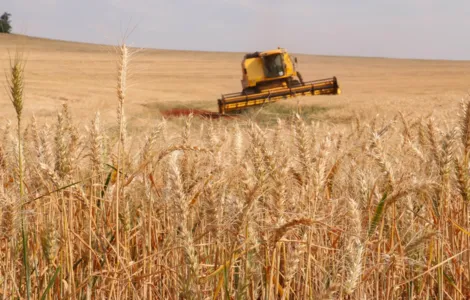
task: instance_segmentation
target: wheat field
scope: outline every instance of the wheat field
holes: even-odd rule
[[[132,83],[145,78],[133,65],[134,49],[123,45],[92,56],[101,71],[87,71],[103,77],[103,85],[84,75],[85,65],[63,61],[57,77],[43,75],[38,55],[72,57],[68,52],[89,52],[91,47],[50,41],[50,53],[31,51],[27,61],[2,54],[6,88],[1,96],[2,118],[0,137],[0,293],[2,299],[428,299],[470,299],[470,248],[469,205],[470,100],[466,96],[464,63],[397,61],[397,67],[379,71],[385,59],[303,57],[324,71],[330,66],[345,75],[345,94],[334,98],[304,99],[311,106],[276,104],[260,113],[247,114],[235,119],[204,120],[194,116],[172,119],[161,118],[156,107],[146,111],[138,106],[154,97],[150,91],[134,90]],[[178,72],[171,85],[151,86],[162,99],[166,90],[180,85],[181,94],[172,94],[171,100],[181,99],[183,94],[206,98],[215,87],[202,88],[202,80],[184,88],[185,68],[190,78],[211,72],[202,68],[204,59],[219,59],[221,63],[207,67],[228,75],[228,61],[239,59],[236,54],[156,52],[144,55],[179,57]],[[218,86],[237,89],[238,72],[234,69],[233,75],[221,76]],[[406,64],[428,68],[426,78],[418,79],[412,71],[404,72]],[[45,47],[47,42],[30,39],[29,49]],[[196,104],[209,108],[213,101],[195,99]],[[345,74],[363,71],[362,80]],[[94,95],[84,103],[72,99]],[[344,67],[354,62],[355,71]],[[41,65],[51,71],[50,61]],[[387,80],[376,77],[381,71]],[[307,109],[316,105],[325,109]],[[191,89],[205,89],[199,94]],[[171,105],[162,100],[160,106]],[[372,101],[376,96],[382,103]]]
[[[433,117],[442,119],[455,116],[459,101],[470,92],[470,61],[413,60],[374,58],[315,56],[295,54],[299,59],[299,70],[306,81],[337,76],[343,95],[332,97],[328,96],[306,97],[301,99],[301,104],[321,108],[314,118],[335,125],[352,122],[356,116],[371,121],[378,113],[380,118],[392,118],[400,111],[411,118],[433,113]],[[25,72],[26,99],[31,104],[24,113],[28,119],[34,114],[40,124],[54,118],[61,105],[67,103],[77,120],[89,121],[95,112],[100,111],[102,119],[109,124],[115,117],[115,83],[117,49],[113,46],[95,45],[0,34],[0,71],[9,68],[9,62],[16,49],[22,50],[27,61]],[[128,89],[126,109],[129,115],[128,123],[131,128],[142,128],[160,117],[160,109],[176,107],[194,107],[217,111],[217,100],[221,94],[240,91],[241,68],[240,64],[244,53],[199,52],[144,49],[134,49],[128,72]],[[0,118],[14,119],[14,110],[9,107],[7,94],[4,88],[5,75],[0,77]],[[297,104],[294,100],[273,105],[282,109]],[[289,49],[290,45],[279,45]]]

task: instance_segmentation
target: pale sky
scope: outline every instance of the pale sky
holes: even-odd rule
[[[274,0],[169,0],[165,1],[151,0],[1,0],[0,13],[6,11],[12,14],[13,32],[35,36],[105,44],[116,44],[127,28],[136,28],[126,41],[133,46],[168,49],[250,52],[263,50],[279,46],[287,48],[290,52],[323,55],[370,56],[404,58],[443,59],[461,59],[470,60],[470,0],[297,0],[286,1]]]

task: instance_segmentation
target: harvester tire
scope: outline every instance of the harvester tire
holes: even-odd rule
[[[252,88],[247,88],[243,89],[243,92],[242,93],[246,95],[248,95],[255,94],[256,92],[256,88],[250,87]]]
[[[301,83],[297,80],[293,79],[295,80],[290,80],[289,82],[289,86],[290,88],[295,87],[301,85]]]

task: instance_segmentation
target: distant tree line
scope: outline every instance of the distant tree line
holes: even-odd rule
[[[11,19],[10,21],[11,14],[10,14],[6,12],[0,17],[0,33],[11,33],[12,28],[11,25]]]

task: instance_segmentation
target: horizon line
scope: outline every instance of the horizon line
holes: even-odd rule
[[[336,54],[321,54],[297,52],[292,52],[292,54],[297,55],[324,57],[352,58],[367,59],[376,59],[399,60],[429,61],[456,62],[469,62],[470,59],[455,59],[433,58],[400,57],[386,56],[364,56],[358,55]],[[36,36],[18,33],[0,33],[0,35],[6,35],[24,37],[35,39],[39,39],[52,41],[56,41],[74,44],[82,44],[94,46],[103,46],[112,47],[120,44],[114,44],[90,42],[47,37],[41,36]],[[132,46],[127,44],[128,47],[138,49],[161,51],[188,52],[217,53],[226,53],[231,54],[255,52],[261,50],[243,51],[212,50],[166,48],[144,47]],[[281,47],[286,49],[289,47]]]

